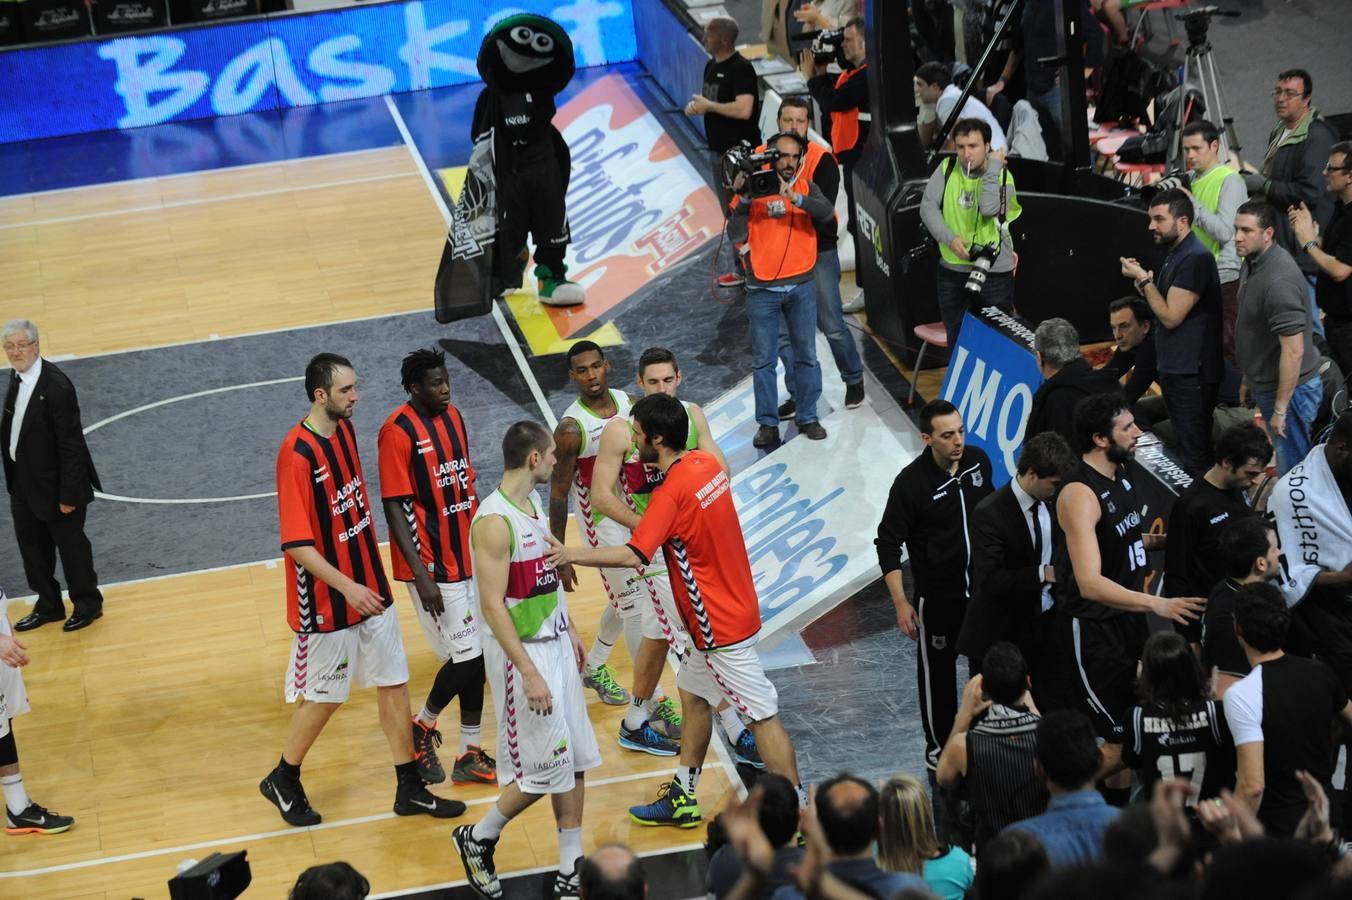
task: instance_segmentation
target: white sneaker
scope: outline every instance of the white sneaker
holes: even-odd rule
[[[859,289],[851,299],[842,302],[842,313],[853,313],[865,310],[865,295],[863,289]]]

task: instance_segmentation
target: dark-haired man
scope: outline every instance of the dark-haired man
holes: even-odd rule
[[[642,863],[629,848],[621,844],[612,843],[601,846],[583,860],[580,871],[580,897],[584,900],[644,900],[647,894],[647,886]]]
[[[771,142],[779,155],[773,165],[779,187],[774,195],[755,197],[743,192],[734,198],[728,233],[745,261],[748,282],[746,308],[752,347],[752,369],[755,416],[759,426],[752,442],[756,448],[772,448],[780,442],[776,362],[781,327],[786,327],[794,365],[786,375],[795,403],[794,418],[800,433],[811,440],[823,440],[828,434],[820,422],[817,407],[822,385],[815,345],[817,314],[815,268],[818,256],[817,226],[834,219],[834,210],[819,185],[802,174],[809,142],[795,132],[782,132]],[[743,179],[737,183],[738,191],[745,191]]]
[[[640,399],[632,409],[633,434],[642,461],[663,473],[663,481],[652,490],[645,513],[626,544],[579,550],[552,540],[549,559],[557,565],[572,563],[594,567],[646,567],[660,547],[668,564],[668,576],[682,620],[696,648],[682,658],[677,680],[684,722],[679,767],[673,780],[660,788],[655,802],[630,808],[630,817],[639,824],[695,827],[702,819],[695,792],[712,731],[712,709],[725,698],[748,721],[766,767],[799,784],[794,748],[778,714],[778,692],[766,676],[754,646],[761,627],[759,605],[728,475],[713,454],[686,448],[690,427],[687,411],[677,399],[660,392]],[[805,806],[807,797],[799,785],[800,798]]]
[[[1162,397],[1149,392],[1157,377],[1156,349],[1154,332],[1155,322],[1148,303],[1134,294],[1114,299],[1109,305],[1109,324],[1115,340],[1114,352],[1104,368],[1114,370],[1122,384],[1123,396],[1131,408],[1138,425],[1144,430],[1152,430],[1155,424],[1168,418]]]
[[[1216,461],[1201,478],[1194,479],[1173,504],[1168,517],[1164,567],[1164,592],[1166,596],[1208,596],[1224,573],[1224,563],[1219,551],[1219,538],[1229,521],[1252,513],[1246,494],[1266,469],[1272,448],[1261,428],[1249,422],[1224,431],[1216,444]],[[1200,622],[1192,622],[1177,629],[1195,645],[1201,641]]]
[[[1057,501],[1057,518],[1066,538],[1054,552],[1056,595],[1066,656],[1073,661],[1080,708],[1091,717],[1110,767],[1119,760],[1123,730],[1120,714],[1133,703],[1137,665],[1147,632],[1147,611],[1183,625],[1199,617],[1206,601],[1200,597],[1159,597],[1142,591],[1147,567],[1146,551],[1163,548],[1166,536],[1143,532],[1143,507],[1125,465],[1132,460],[1140,431],[1121,398],[1107,393],[1086,398],[1075,411],[1082,463],[1065,481]],[[1113,799],[1125,803],[1126,785],[1112,785]]]
[[[839,286],[841,271],[838,249],[837,219],[834,215],[828,219],[813,221],[817,231],[817,258],[814,270],[816,293],[817,329],[825,336],[845,387],[844,403],[847,409],[861,406],[864,398],[863,365],[853,338],[845,324]],[[801,176],[816,184],[834,210],[840,183],[840,170],[833,155],[819,144],[808,139],[809,111],[807,98],[789,95],[781,103],[777,118],[779,132],[791,132],[806,140]],[[794,363],[787,323],[780,323],[779,354],[787,372],[793,372]],[[778,410],[779,419],[792,419],[796,414],[796,405],[792,395]]]
[[[436,722],[441,711],[458,695],[460,716],[459,741],[452,773],[453,784],[496,783],[495,762],[482,748],[481,727],[485,676],[473,584],[468,528],[479,505],[463,415],[450,401],[451,391],[444,352],[422,348],[403,358],[400,380],[410,399],[388,416],[378,435],[381,496],[392,547],[391,558],[395,579],[406,584],[425,637],[442,664],[422,708],[412,719],[414,750],[421,777],[429,783],[441,783],[447,777],[435,751],[442,741]]]
[[[1333,670],[1322,662],[1286,654],[1283,650],[1291,617],[1279,590],[1269,584],[1249,584],[1240,589],[1235,605],[1236,632],[1252,671],[1229,689],[1225,697],[1225,714],[1238,753],[1236,795],[1253,808],[1270,836],[1287,837],[1293,835],[1308,805],[1296,773],[1302,770],[1314,777],[1331,797],[1335,724],[1340,721],[1344,729],[1352,724],[1352,705]]]
[[[977,850],[1009,824],[1038,814],[1047,808],[1047,791],[1035,762],[1036,732],[1039,715],[1031,699],[1028,663],[1014,644],[1003,641],[993,644],[981,660],[981,674],[970,679],[936,773],[937,784],[948,789],[964,785],[974,818],[974,838]]]
[[[568,376],[580,394],[559,419],[554,434],[557,463],[553,469],[549,506],[551,532],[561,543],[565,538],[570,498],[579,532],[589,547],[624,539],[622,529],[592,506],[591,493],[593,470],[603,428],[610,419],[628,412],[631,401],[627,393],[607,387],[611,367],[601,347],[591,340],[574,342],[567,354]],[[640,586],[636,573],[617,570],[599,573],[609,603],[603,609],[584,673],[584,682],[607,705],[625,705],[631,700],[627,691],[617,683],[607,662],[609,653],[623,632],[631,657],[640,646]],[[559,572],[564,591],[574,590],[577,582],[572,566],[564,565]]]
[[[1322,225],[1328,222],[1332,211],[1332,197],[1325,191],[1322,170],[1338,137],[1336,129],[1319,115],[1313,104],[1313,79],[1308,71],[1297,68],[1280,72],[1272,94],[1275,112],[1279,120],[1271,130],[1263,159],[1258,169],[1246,164],[1243,176],[1251,200],[1263,200],[1277,209],[1276,239],[1295,259],[1310,283],[1311,317],[1315,333],[1323,335],[1319,308],[1314,305],[1315,280],[1319,269],[1296,235],[1290,221],[1282,214],[1294,209],[1306,208],[1314,221]]]
[[[535,489],[550,480],[555,461],[554,442],[547,429],[535,422],[521,421],[509,427],[502,441],[504,474],[499,488],[481,503],[470,530],[482,617],[489,626],[483,637],[485,666],[492,689],[499,746],[505,749],[498,776],[504,786],[495,803],[476,824],[454,828],[452,839],[473,890],[487,900],[497,900],[503,895],[494,864],[495,849],[505,826],[543,796],[549,795],[557,828],[559,863],[552,890],[554,898],[578,896],[582,850],[581,825],[585,793],[584,772],[601,765],[601,755],[587,713],[580,674],[585,662],[584,649],[566,605],[557,569],[546,561],[550,533]]]
[[[1352,372],[1352,142],[1344,141],[1332,146],[1324,172],[1327,190],[1334,200],[1332,216],[1323,228],[1303,202],[1289,210],[1288,216],[1296,241],[1318,268],[1315,284],[1317,307],[1325,316],[1324,327],[1330,353],[1344,373]]]
[[[393,811],[399,815],[427,814],[443,819],[464,814],[465,804],[431,795],[420,776],[409,727],[408,670],[396,615],[385,614],[393,602],[380,555],[351,418],[358,397],[356,373],[347,358],[322,352],[311,359],[305,370],[305,390],[312,403],[308,415],[288,432],[279,450],[276,466],[281,545],[286,562],[287,622],[295,633],[286,676],[285,700],[297,703],[278,765],[260,782],[260,792],[275,805],[288,825],[318,825],[322,818],[311,806],[300,781],[300,767],[311,746],[340,705],[347,700],[353,680],[376,687],[381,726],[389,743],[398,782]]]
[[[954,125],[953,136],[957,156],[941,162],[928,180],[920,205],[921,220],[939,245],[940,256],[936,284],[937,298],[950,349],[956,346],[962,320],[969,307],[992,305],[1011,312],[1014,305],[1014,246],[1008,225],[1022,214],[1013,181],[1006,168],[1003,151],[991,151],[991,128],[981,119],[961,119]],[[983,287],[975,296],[964,288],[973,270],[971,251],[976,247],[994,247],[998,251],[987,272]]]
[[[1171,188],[1156,195],[1150,203],[1148,228],[1155,243],[1167,251],[1158,278],[1134,258],[1120,258],[1121,274],[1132,279],[1157,319],[1156,340],[1158,378],[1185,468],[1196,478],[1210,466],[1212,421],[1223,373],[1220,284],[1216,258],[1192,232],[1193,203],[1183,191]]]
[[[873,846],[881,827],[878,790],[869,782],[849,774],[841,774],[820,784],[815,795],[816,816],[832,856],[825,868],[836,879],[872,897],[891,897],[912,890],[928,893],[927,885],[919,876],[883,870],[874,859]],[[775,900],[800,900],[804,896],[795,884],[779,888],[774,895]]]
[[[921,717],[926,743],[926,767],[933,772],[956,713],[957,644],[972,587],[970,573],[976,544],[968,525],[978,503],[993,492],[991,463],[982,449],[966,445],[963,419],[955,406],[937,398],[921,408],[919,426],[926,449],[902,469],[893,483],[875,541],[881,572],[895,608],[899,629],[908,638],[917,642],[917,682]],[[909,602],[903,586],[900,554],[905,545],[915,586],[916,604]]]
[[[798,865],[804,850],[798,845],[800,810],[795,786],[781,775],[769,773],[757,777],[755,788],[759,795],[755,818],[773,852],[767,869],[763,872],[739,859],[738,847],[731,841],[718,849],[709,860],[707,875],[709,893],[720,900],[728,895],[743,878],[754,883],[757,897],[768,897],[778,888],[792,883],[790,868]],[[739,832],[735,823],[728,837],[735,837]],[[727,820],[724,813],[716,821],[721,825]]]
[[[1229,520],[1218,529],[1217,551],[1224,576],[1210,592],[1201,630],[1201,658],[1205,671],[1212,676],[1217,698],[1222,698],[1231,686],[1249,673],[1251,668],[1235,634],[1233,609],[1240,590],[1244,585],[1271,582],[1280,576],[1279,548],[1272,525],[1257,514],[1248,514]]]
[[[1244,261],[1239,286],[1240,302],[1236,330],[1236,362],[1243,374],[1242,395],[1256,402],[1275,450],[1278,474],[1283,475],[1304,458],[1311,445],[1313,423],[1323,399],[1323,384],[1319,372],[1320,356],[1314,348],[1304,278],[1288,252],[1275,242],[1276,211],[1267,203],[1248,201],[1241,206],[1235,220],[1236,246]]]
[[[1036,760],[1045,777],[1050,799],[1046,812],[1012,824],[1005,830],[1020,830],[1033,834],[1041,843],[1053,868],[1092,863],[1103,856],[1103,833],[1119,812],[1107,804],[1093,784],[1103,761],[1093,725],[1082,713],[1070,710],[1048,712],[1038,724],[1036,734]]]
[[[1181,145],[1185,163],[1191,174],[1188,186],[1181,188],[1193,202],[1194,212],[1193,232],[1216,258],[1222,294],[1222,331],[1225,357],[1234,360],[1234,325],[1238,310],[1239,259],[1234,242],[1234,221],[1239,207],[1247,198],[1247,190],[1241,176],[1220,160],[1220,133],[1216,126],[1204,119],[1186,124],[1181,133]]]
[[[977,672],[988,649],[999,640],[1010,640],[1018,646],[1033,677],[1034,693],[1043,709],[1059,708],[1067,703],[1055,633],[1055,618],[1051,588],[1055,578],[1051,550],[1059,539],[1054,516],[1055,496],[1062,481],[1078,467],[1079,459],[1062,435],[1046,431],[1026,439],[1018,459],[1016,477],[977,504],[972,520],[973,541],[982,550],[973,561],[971,602],[965,616],[956,649],[970,660],[972,671]]]
[[[947,121],[962,93],[962,88],[952,82],[952,69],[950,64],[937,61],[928,61],[917,68],[914,77],[916,95],[920,101],[920,109],[917,123],[922,143],[927,145],[931,143],[937,130]],[[960,119],[979,119],[986,122],[991,130],[991,147],[993,151],[1007,151],[1008,145],[1004,131],[990,109],[975,95],[971,95],[962,108]]]

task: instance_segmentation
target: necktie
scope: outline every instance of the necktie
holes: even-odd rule
[[[1035,500],[1030,504],[1029,511],[1032,517],[1033,533],[1033,541],[1036,560],[1040,570],[1043,564],[1043,545],[1042,532],[1039,512],[1041,505],[1041,501]]]

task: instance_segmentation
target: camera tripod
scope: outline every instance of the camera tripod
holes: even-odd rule
[[[1169,159],[1173,167],[1183,169],[1182,130],[1187,121],[1188,105],[1187,98],[1190,81],[1195,81],[1204,105],[1207,120],[1215,124],[1220,134],[1220,160],[1227,161],[1241,149],[1234,127],[1234,121],[1219,78],[1211,45],[1207,33],[1210,17],[1215,16],[1238,17],[1241,13],[1234,11],[1222,11],[1213,5],[1175,16],[1184,22],[1189,41],[1183,62],[1179,90],[1180,94],[1174,133],[1170,144]]]

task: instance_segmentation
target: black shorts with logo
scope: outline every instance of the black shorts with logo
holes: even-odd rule
[[[1148,634],[1146,615],[1139,613],[1126,613],[1106,619],[1087,619],[1064,615],[1062,624],[1063,640],[1072,669],[1072,677],[1080,709],[1090,717],[1097,735],[1108,743],[1120,744],[1123,739],[1123,715],[1137,702],[1136,689],[1138,663]]]

